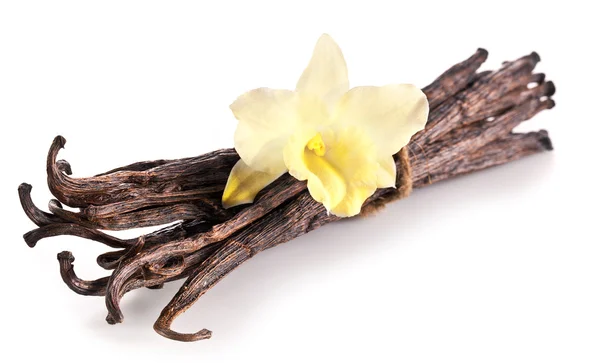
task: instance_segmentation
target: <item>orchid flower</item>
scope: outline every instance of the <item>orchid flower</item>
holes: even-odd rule
[[[340,48],[329,35],[323,34],[317,42],[311,60],[298,81],[295,91],[264,88],[254,89],[240,96],[230,107],[238,122],[234,138],[235,148],[241,158],[232,169],[221,201],[226,208],[252,202],[259,191],[287,172],[300,181],[306,181],[311,196],[335,216],[346,217],[357,215],[366,199],[378,188],[396,187],[396,166],[393,156],[410,141],[411,137],[423,128],[427,120],[429,108],[426,96],[419,88],[408,84],[393,84],[380,87],[357,87],[350,89],[346,64]]]

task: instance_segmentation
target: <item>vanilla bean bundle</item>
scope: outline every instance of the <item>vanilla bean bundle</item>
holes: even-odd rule
[[[18,189],[24,212],[39,227],[23,235],[26,242],[32,248],[40,239],[61,235],[73,235],[99,242],[117,250],[99,255],[96,263],[112,272],[109,276],[90,281],[79,279],[73,269],[74,258],[70,252],[59,252],[60,273],[65,283],[78,294],[105,296],[108,312],[107,321],[112,324],[124,320],[118,303],[126,292],[142,287],[160,288],[165,282],[187,278],[184,284],[162,312],[154,326],[158,333],[168,338],[185,341],[209,338],[212,332],[204,329],[192,334],[177,333],[170,328],[173,320],[226,275],[258,252],[288,241],[338,218],[327,214],[323,206],[311,198],[304,183],[286,174],[262,191],[253,204],[223,210],[220,200],[230,170],[239,158],[234,149],[220,150],[196,157],[135,163],[90,178],[72,178],[70,164],[56,158],[66,139],[58,135],[51,145],[47,160],[48,185],[55,198],[48,203],[49,213],[39,209],[31,202],[31,185],[23,184]],[[541,58],[535,53],[504,64],[499,70],[478,72],[488,53],[480,48],[473,56],[451,68],[424,89],[430,104],[429,119],[425,129],[417,134],[403,151],[410,162],[410,169],[398,159],[398,185],[419,188],[444,179],[505,163],[539,152],[553,149],[546,132],[512,133],[515,127],[539,112],[553,107],[554,84],[546,81],[544,74],[532,72]],[[363,213],[368,213],[408,192],[390,188],[378,190],[363,206]],[[119,239],[101,231],[164,225],[174,224],[134,239]],[[79,208],[79,213],[63,209],[63,205]]]

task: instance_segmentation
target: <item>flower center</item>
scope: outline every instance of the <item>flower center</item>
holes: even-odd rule
[[[321,135],[322,134],[318,133],[307,143],[307,148],[312,151],[318,156],[324,156],[326,152],[326,148]]]

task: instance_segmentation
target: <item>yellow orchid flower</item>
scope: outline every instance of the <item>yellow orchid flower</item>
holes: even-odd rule
[[[252,202],[258,192],[286,172],[300,180],[307,180],[307,187],[312,197],[324,205],[327,211],[341,217],[357,215],[366,199],[378,188],[395,187],[396,167],[393,157],[426,123],[429,109],[426,96],[418,87],[406,84],[396,84],[379,87],[358,87],[350,89],[346,64],[340,48],[329,35],[323,34],[317,42],[311,60],[299,79],[295,91],[259,88],[241,95],[230,107],[239,122],[234,137],[235,147],[241,159],[232,169],[222,199],[225,208]]]

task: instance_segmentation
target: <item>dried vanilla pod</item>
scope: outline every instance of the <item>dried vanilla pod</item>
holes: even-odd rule
[[[105,296],[109,323],[118,323],[124,319],[118,303],[124,294],[140,287],[157,288],[166,282],[186,278],[185,283],[163,311],[153,327],[157,332],[171,339],[189,341],[209,338],[211,334],[206,328],[192,334],[175,333],[170,327],[173,320],[226,275],[255,254],[292,239],[339,218],[326,212],[325,208],[311,197],[305,183],[286,174],[260,192],[254,203],[225,210],[221,205],[221,198],[230,170],[240,158],[233,149],[219,150],[199,156],[175,160],[161,160],[141,162],[114,169],[93,177],[72,178],[69,162],[56,159],[66,140],[59,135],[51,145],[47,161],[48,185],[56,199],[49,202],[49,213],[37,208],[31,198],[31,185],[21,184],[19,194],[24,212],[39,227],[23,235],[30,248],[44,238],[61,235],[72,235],[96,241],[116,249],[98,257],[97,263],[112,273],[94,281],[81,280],[75,273],[73,266],[74,257],[69,251],[58,254],[61,275],[67,286],[80,295]],[[488,53],[480,48],[468,59],[450,68],[423,90],[429,101],[429,117],[425,129],[417,134],[396,158],[398,188],[378,189],[363,206],[363,213],[370,213],[391,201],[407,196],[411,188],[421,188],[435,182],[508,162],[553,148],[547,132],[512,133],[515,127],[543,110],[553,108],[555,85],[533,70],[540,59],[536,52],[506,64],[496,71],[478,71]],[[119,239],[103,231],[173,224],[135,239]],[[79,212],[64,210],[62,205],[79,208]]]

